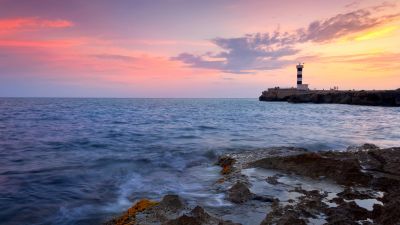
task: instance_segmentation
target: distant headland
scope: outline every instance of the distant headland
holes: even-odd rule
[[[400,88],[396,90],[363,90],[359,91],[351,90],[340,90],[336,87],[330,90],[310,90],[307,84],[302,84],[302,72],[305,65],[300,63],[296,65],[297,71],[297,88],[281,88],[277,87],[268,89],[267,91],[263,91],[261,96],[259,98],[260,101],[286,101],[292,103],[310,103],[343,104],[359,105],[378,106],[383,106],[400,107]]]

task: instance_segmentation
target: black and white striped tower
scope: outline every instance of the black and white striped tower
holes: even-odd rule
[[[302,71],[304,67],[304,64],[299,63],[296,67],[297,69],[297,87],[298,89],[302,89]]]

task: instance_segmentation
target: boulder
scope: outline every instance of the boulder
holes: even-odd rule
[[[228,156],[223,156],[219,158],[217,164],[218,165],[222,167],[221,174],[225,175],[230,174],[233,170],[233,164],[234,164],[236,160]]]
[[[231,187],[228,191],[228,198],[231,202],[238,203],[243,203],[253,198],[254,196],[250,191],[248,187],[243,183],[239,182],[236,183],[236,184]]]
[[[183,201],[182,201],[178,195],[165,195],[160,203],[158,207],[163,208],[167,210],[176,211],[183,209],[184,205]]]

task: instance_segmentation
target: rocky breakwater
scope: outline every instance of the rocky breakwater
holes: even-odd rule
[[[370,91],[310,91],[296,92],[292,94],[279,96],[274,93],[264,92],[259,98],[260,101],[286,101],[292,103],[315,103],[322,104],[320,103],[331,104],[347,104],[356,105],[379,106],[383,106],[400,107],[400,89],[396,90]]]
[[[400,224],[400,148],[389,148],[383,149],[371,144],[366,144],[358,147],[349,147],[347,151],[340,152],[336,151],[311,152],[305,149],[286,147],[280,147],[226,154],[220,157],[217,163],[221,168],[221,178],[215,182],[214,190],[224,193],[226,199],[233,205],[217,208],[198,206],[190,206],[177,195],[167,195],[160,202],[147,200],[138,201],[134,206],[122,215],[108,222],[107,224],[194,224],[214,224],[218,225],[229,224],[258,224],[265,225],[276,224],[280,225],[299,224],[376,224],[387,225]],[[250,214],[255,209],[261,212],[262,217],[257,219],[258,214]],[[226,219],[229,214],[237,215],[232,220]]]

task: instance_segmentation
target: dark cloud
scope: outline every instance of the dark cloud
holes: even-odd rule
[[[204,59],[204,56],[197,56],[192,54],[186,53],[181,53],[181,54],[175,57],[172,57],[172,60],[176,60],[181,61],[193,67],[200,68],[214,69],[223,70],[225,62],[224,60],[217,60],[213,61]]]
[[[200,68],[215,69],[220,70],[225,72],[243,74],[251,73],[255,70],[268,70],[277,69],[292,63],[294,62],[281,59],[282,57],[293,55],[300,51],[289,45],[293,42],[292,38],[286,34],[280,34],[278,31],[273,34],[260,34],[248,35],[238,38],[217,38],[212,40],[213,43],[224,50],[215,54],[209,53],[202,55],[195,55],[187,53],[183,53],[171,59],[181,61],[193,67]]]
[[[285,57],[294,58],[300,50],[296,48],[296,44],[308,42],[328,42],[350,34],[366,30],[381,25],[399,17],[400,13],[380,16],[374,16],[373,12],[380,11],[394,6],[385,2],[379,5],[365,9],[361,9],[346,13],[336,15],[328,19],[311,22],[308,27],[299,29],[293,32],[281,32],[277,31],[270,33],[266,33],[248,34],[242,37],[232,38],[216,38],[210,41],[223,50],[221,52],[213,53],[208,53],[201,55],[196,55],[184,52],[171,60],[179,60],[192,67],[219,70],[225,72],[241,74],[246,73],[252,73],[258,70],[270,70],[282,68],[297,61],[285,59]]]

